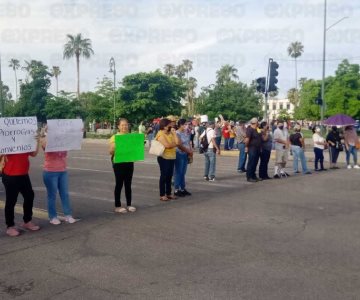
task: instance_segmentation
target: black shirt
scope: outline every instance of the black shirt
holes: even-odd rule
[[[260,150],[262,141],[262,137],[260,132],[259,134],[256,129],[253,129],[250,125],[246,130],[246,137],[249,138],[248,149],[250,151],[256,150]]]
[[[297,132],[290,135],[290,141],[292,145],[302,147],[302,143],[301,142],[302,136],[300,132]]]
[[[335,144],[338,142],[339,144],[341,141],[341,139],[338,131],[334,132],[335,131],[330,131],[332,132],[329,132],[326,138],[326,141],[330,141]]]

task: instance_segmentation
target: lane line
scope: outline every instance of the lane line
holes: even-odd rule
[[[39,219],[48,220],[48,214],[47,210],[42,209],[33,207],[33,217],[34,217]],[[15,207],[15,213],[19,214],[23,214],[23,208],[20,204],[16,204]],[[5,207],[5,202],[2,200],[0,200],[0,209],[4,209]]]

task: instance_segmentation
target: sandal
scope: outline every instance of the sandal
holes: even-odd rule
[[[160,201],[169,201],[170,199],[166,196],[161,196],[160,199]]]
[[[166,197],[170,200],[174,200],[178,198],[174,195],[167,195]]]

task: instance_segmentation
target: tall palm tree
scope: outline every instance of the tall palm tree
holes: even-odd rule
[[[15,84],[16,92],[16,96],[15,100],[19,99],[18,98],[18,85],[17,74],[16,69],[17,71],[20,67],[20,63],[19,60],[12,58],[9,62],[9,67],[12,68],[15,74]]]
[[[287,49],[288,55],[293,58],[294,58],[295,66],[295,89],[297,90],[298,83],[297,76],[297,58],[301,56],[304,51],[304,46],[300,43],[302,42],[295,41],[297,42],[290,43],[290,44]]]
[[[238,70],[232,65],[231,65],[228,64],[223,66],[216,72],[217,76],[217,83],[221,85],[228,83],[233,80],[237,80],[239,78],[237,74]]]
[[[51,72],[54,77],[55,77],[56,81],[56,94],[58,97],[58,78],[61,73],[61,71],[59,67],[60,66],[53,66],[52,71],[53,72]]]
[[[74,36],[69,34],[67,36],[68,40],[66,44],[64,45],[63,58],[65,59],[69,59],[75,56],[76,60],[77,72],[77,97],[79,100],[80,92],[80,56],[81,56],[87,59],[91,57],[94,53],[91,40],[86,38],[82,38],[82,37],[81,33],[78,34]]]
[[[197,86],[197,82],[196,78],[192,77],[190,77],[187,81],[187,94],[188,110],[189,116],[193,116],[194,114],[194,103],[195,97],[196,95],[195,90]]]
[[[182,63],[184,70],[185,70],[187,79],[189,79],[189,72],[192,71],[193,67],[192,66],[193,62],[190,60],[187,59],[183,60],[183,65]]]
[[[164,74],[168,76],[173,76],[175,73],[176,68],[175,65],[171,64],[166,64],[164,67]]]
[[[181,64],[181,65],[176,66],[175,73],[175,74],[179,79],[183,79],[186,74],[186,70],[184,66],[184,65]]]

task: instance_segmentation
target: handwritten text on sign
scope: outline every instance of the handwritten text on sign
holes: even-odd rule
[[[14,154],[21,153],[32,152],[36,150],[36,141],[35,137],[37,133],[37,117],[13,117],[11,118],[0,118],[0,154]]]
[[[83,133],[83,123],[81,119],[57,119],[53,120],[47,120],[47,143],[45,151],[48,152],[66,151],[71,150],[81,150],[81,145]]]

